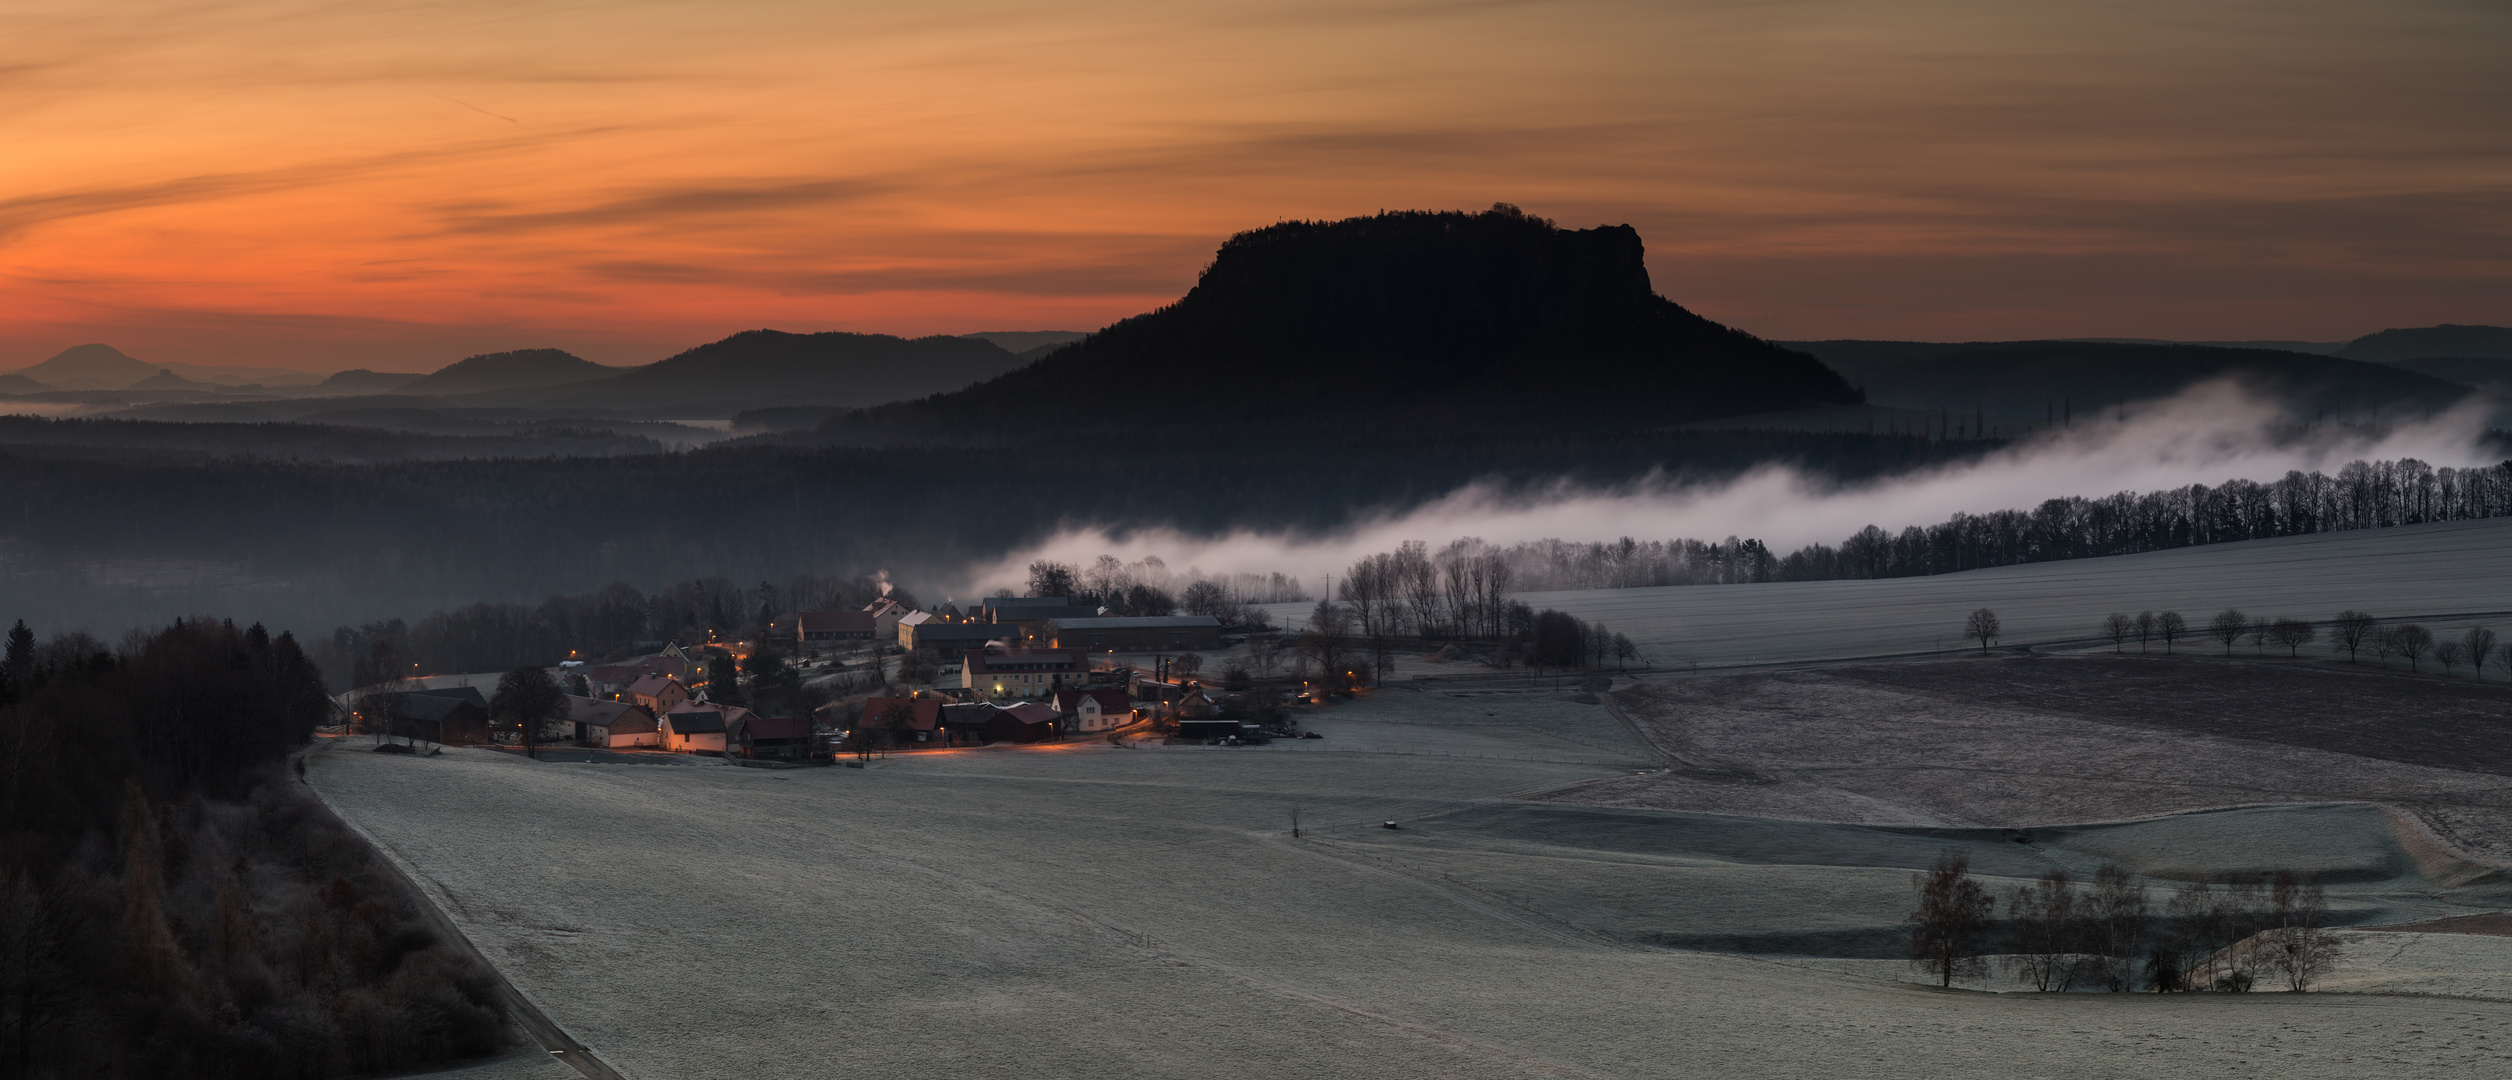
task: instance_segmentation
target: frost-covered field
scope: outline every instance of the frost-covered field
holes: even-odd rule
[[[861,770],[660,769],[528,762],[478,750],[408,760],[343,747],[310,755],[310,781],[418,877],[525,993],[625,1074],[638,1077],[947,1077],[2099,1076],[2238,1073],[2272,1062],[2280,1075],[2482,1075],[2512,1060],[2486,1046],[2512,1038],[2512,1003],[2391,997],[1955,995],[1770,960],[1648,947],[1647,935],[1794,925],[1871,925],[1904,903],[1908,866],[1943,842],[2006,844],[1994,832],[1967,838],[1528,802],[1504,797],[1627,778],[1652,754],[1605,709],[1554,695],[1384,693],[1314,717],[1327,739],[1253,748],[1119,748],[1100,743],[901,756]],[[2350,811],[2258,811],[2208,849],[2243,851],[2286,828],[2275,817]],[[2377,820],[2352,811],[2343,857],[2383,858]],[[2369,899],[2421,918],[2448,902]],[[1295,808],[1311,834],[1286,835]]]
[[[2493,519],[2238,542],[2135,555],[2026,565],[1927,577],[1875,580],[1649,588],[1521,594],[1529,605],[1559,609],[1631,636],[1657,666],[1713,666],[1917,653],[1960,648],[1966,613],[1985,605],[2000,614],[2007,644],[2088,639],[2110,611],[2179,610],[2196,628],[2227,605],[2258,614],[2325,620],[2343,608],[2359,608],[2386,617],[2512,611],[2512,519]],[[1305,621],[1303,605],[1271,605],[1276,621],[1294,628]],[[2437,631],[2460,626],[2462,619],[2432,622]],[[2510,617],[2493,621],[2498,630],[2512,630]]]

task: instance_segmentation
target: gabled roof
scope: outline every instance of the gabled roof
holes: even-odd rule
[[[457,697],[411,693],[395,695],[389,707],[390,715],[395,718],[417,720],[440,721],[448,718],[467,708],[476,710],[480,707]]]
[[[939,698],[914,698],[877,697],[866,700],[856,726],[880,728],[886,726],[886,715],[893,706],[904,706],[908,709],[911,727],[916,730],[934,730],[938,725],[943,703]]]
[[[800,630],[806,633],[815,632],[834,632],[871,631],[875,624],[874,615],[867,611],[816,611],[799,613],[796,617]]]
[[[732,737],[738,738],[746,735],[751,741],[804,739],[810,737],[810,727],[806,721],[793,717],[765,717],[752,715],[744,718],[730,731]]]
[[[1053,723],[1058,717],[1058,713],[1053,709],[1039,702],[1029,701],[999,709],[1000,713],[1027,724]]]
[[[727,717],[725,708],[709,705],[686,705],[669,711],[662,722],[675,734],[684,735],[714,733],[724,733],[727,729]]]
[[[633,703],[567,695],[564,700],[566,708],[564,719],[571,722],[602,727],[610,727],[625,719],[633,724],[653,724],[652,716],[642,707]]]
[[[465,685],[431,689],[415,689],[407,692],[411,694],[453,698],[486,710],[488,703],[477,688]]]
[[[1095,700],[1102,712],[1120,713],[1133,711],[1132,701],[1122,690],[1111,687],[1102,687],[1087,689],[1067,689],[1055,691],[1056,708],[1064,712],[1076,712],[1085,698]]]
[[[648,675],[638,679],[627,688],[627,692],[631,694],[651,696],[660,696],[667,687],[677,684],[677,680],[669,676],[659,675]],[[687,693],[684,686],[682,692]]]

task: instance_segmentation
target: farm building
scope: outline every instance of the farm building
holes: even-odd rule
[[[872,618],[874,622],[873,635],[875,639],[887,641],[896,639],[898,622],[903,618],[912,613],[911,609],[885,596],[872,602],[861,610]]]
[[[696,703],[684,705],[665,714],[658,723],[662,747],[667,750],[689,753],[722,753],[725,749],[727,728],[748,715],[748,710],[737,707]]]
[[[394,695],[386,704],[385,729],[387,734],[451,745],[468,745],[488,742],[488,715],[476,691],[463,688],[468,694],[413,692]]]
[[[648,675],[640,678],[630,685],[625,692],[626,700],[644,708],[652,715],[662,717],[689,700],[692,695],[679,678],[661,675]]]
[[[874,615],[866,611],[816,611],[799,613],[794,618],[798,646],[852,640],[869,640],[874,636],[876,621]]]
[[[1096,652],[1137,652],[1217,648],[1220,643],[1220,619],[1207,615],[1182,615],[1178,616],[1061,618],[1051,621],[1045,636],[1051,647],[1083,649]]]
[[[944,702],[936,697],[901,698],[889,697],[875,697],[867,700],[856,724],[857,729],[887,730],[893,732],[892,739],[898,742],[919,742],[931,740],[940,729],[940,720]]]
[[[1089,681],[1088,656],[1076,649],[988,649],[964,653],[961,687],[995,698],[1046,698],[1061,689],[1081,687]]]
[[[744,716],[728,724],[725,739],[726,753],[755,758],[793,758],[808,755],[811,732],[808,720],[794,717],[762,717],[754,714]]]
[[[904,617],[898,623],[899,644],[906,649],[955,649],[982,648],[992,641],[1018,639],[1017,628],[955,618],[951,616],[926,612],[917,612]]]
[[[1007,707],[991,707],[992,715],[987,718],[983,729],[985,742],[1032,743],[1056,738],[1061,726],[1059,716],[1052,708],[1036,701],[1026,701]]]
[[[565,699],[566,711],[562,721],[573,724],[575,740],[581,745],[606,748],[651,747],[661,745],[661,735],[656,718],[641,706],[632,703],[568,695]]]
[[[1134,706],[1123,689],[1111,687],[1057,690],[1054,699],[1056,709],[1066,716],[1069,729],[1076,732],[1093,732],[1109,730],[1130,723],[1135,717]]]

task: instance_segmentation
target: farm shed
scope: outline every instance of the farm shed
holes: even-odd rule
[[[396,694],[386,706],[386,733],[393,735],[451,745],[481,744],[488,741],[488,716],[485,709],[459,695],[415,693]]]
[[[1053,619],[1045,635],[1054,647],[1083,649],[1102,652],[1142,652],[1191,649],[1211,649],[1219,647],[1221,621],[1210,614],[1148,617],[1089,617]]]
[[[811,731],[807,720],[794,717],[764,717],[753,714],[742,717],[728,725],[725,739],[727,753],[746,757],[789,758],[805,756],[809,750]]]
[[[658,726],[663,749],[689,753],[723,753],[728,724],[747,715],[747,710],[706,704],[690,704],[669,712],[660,719]]]
[[[795,617],[797,643],[802,645],[845,640],[867,640],[873,637],[876,625],[875,615],[867,611],[815,611],[799,613]]]
[[[652,747],[661,745],[662,740],[657,719],[642,707],[631,703],[567,695],[563,720],[573,724],[575,740],[581,745],[606,748]]]
[[[993,712],[984,722],[983,731],[986,742],[1032,743],[1052,739],[1057,735],[1060,727],[1058,714],[1046,705],[1036,702],[1023,702],[1006,708],[987,706]]]

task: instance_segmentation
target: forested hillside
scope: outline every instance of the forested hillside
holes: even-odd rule
[[[118,649],[76,633],[41,642],[22,622],[12,629],[0,671],[0,931],[0,1077],[321,1078],[394,1072],[486,1054],[509,1039],[491,974],[434,939],[394,875],[283,768],[284,756],[305,745],[329,707],[319,673],[290,636],[219,622],[181,622],[153,633],[133,632]]]

